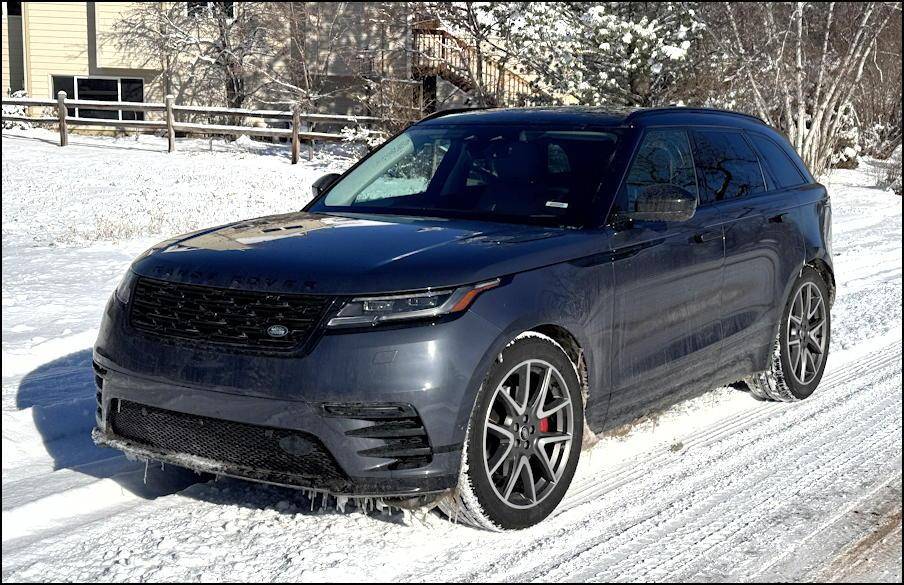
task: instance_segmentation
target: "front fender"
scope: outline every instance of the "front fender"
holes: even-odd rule
[[[575,339],[583,352],[588,374],[589,394],[585,413],[592,427],[603,426],[608,408],[611,385],[610,370],[607,366],[610,358],[608,341],[612,331],[612,264],[607,262],[588,266],[586,262],[566,262],[514,275],[508,284],[481,296],[471,309],[499,328],[500,332],[475,374],[470,385],[474,399],[494,360],[509,343],[521,333],[552,325],[565,330]],[[474,400],[464,404],[458,421],[466,428]]]

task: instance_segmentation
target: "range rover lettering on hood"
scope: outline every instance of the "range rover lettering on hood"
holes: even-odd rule
[[[362,215],[328,215],[299,212],[240,222],[177,239],[138,260],[133,267],[138,274],[190,284],[287,292],[307,292],[323,294],[347,294],[378,293],[454,286],[513,273],[572,258],[587,248],[590,255],[602,239],[582,231],[502,223],[450,221],[436,218]],[[542,245],[542,241],[560,237],[560,246]]]

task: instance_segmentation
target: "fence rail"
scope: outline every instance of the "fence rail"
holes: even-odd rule
[[[375,124],[386,121],[376,117],[302,113],[291,110],[259,110],[219,107],[176,105],[173,96],[166,96],[165,103],[82,100],[71,100],[66,98],[66,92],[60,91],[56,99],[28,98],[2,98],[2,106],[48,107],[56,109],[56,116],[30,116],[3,112],[2,120],[44,124],[58,124],[61,147],[68,144],[68,126],[88,126],[124,129],[165,130],[168,138],[168,152],[175,151],[175,133],[197,134],[240,135],[291,139],[292,145],[291,154],[292,164],[297,164],[301,140],[341,141],[346,138],[341,134],[309,131],[303,128],[302,122],[319,123]],[[176,113],[214,115],[285,120],[290,122],[290,128],[282,128],[186,122],[176,121]],[[68,108],[78,108],[108,111],[158,112],[164,115],[162,120],[125,120],[68,116]]]

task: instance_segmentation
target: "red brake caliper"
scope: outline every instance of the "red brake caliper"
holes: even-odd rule
[[[544,433],[550,432],[549,431],[549,420],[548,418],[544,418],[539,421],[538,428],[539,432]]]

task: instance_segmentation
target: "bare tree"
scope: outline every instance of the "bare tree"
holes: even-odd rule
[[[860,84],[856,91],[854,102],[857,123],[861,129],[861,141],[864,154],[885,160],[902,142],[902,20],[899,15],[891,20],[881,35],[877,38],[876,47],[868,61]]]
[[[389,133],[396,133],[421,117],[424,110],[424,94],[422,81],[412,79],[411,59],[412,55],[411,25],[413,20],[412,7],[417,3],[399,2],[370,3],[367,27],[371,33],[361,44],[355,69],[359,79],[357,98],[358,102],[368,115],[381,118],[383,130]]]
[[[337,79],[346,68],[349,58],[349,47],[348,36],[352,33],[348,2],[270,2],[267,7],[271,19],[282,26],[281,38],[285,41],[276,51],[272,63],[261,68],[261,72],[268,81],[271,99],[294,103],[303,110],[316,110],[321,103],[345,89]]]
[[[283,27],[285,43],[261,73],[268,81],[268,99],[290,104],[304,111],[322,110],[379,117],[384,120],[382,134],[400,129],[418,117],[417,102],[420,86],[410,79],[409,3],[289,2],[273,2],[268,7],[272,19]]]
[[[273,41],[279,37],[272,34],[272,20],[262,3],[207,2],[187,3],[142,2],[125,12],[113,28],[111,39],[120,51],[137,61],[160,71],[164,92],[175,94],[181,102],[204,101],[222,101],[227,107],[240,108],[267,83],[256,73],[274,52]]]
[[[854,99],[877,40],[892,19],[901,17],[900,4],[879,2],[851,3],[818,3],[796,2],[758,3],[726,3],[718,5],[701,5],[701,16],[705,22],[714,53],[723,57],[714,60],[727,87],[723,85],[718,96],[707,96],[713,102],[730,100],[734,107],[747,107],[769,123],[782,129],[814,173],[819,174],[829,167],[843,128],[852,121]]]

